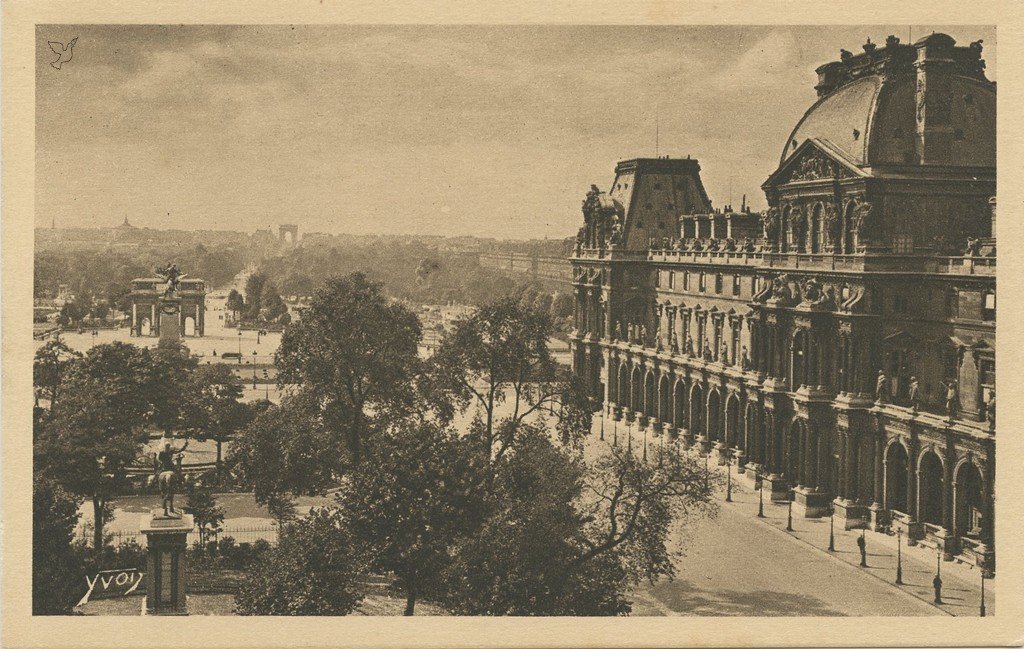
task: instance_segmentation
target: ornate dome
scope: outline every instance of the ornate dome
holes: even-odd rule
[[[942,164],[957,167],[996,167],[996,92],[994,84],[986,80],[978,65],[980,45],[963,48],[952,46],[952,40],[943,35],[933,35],[912,46],[895,44],[879,50],[867,49],[864,54],[820,67],[819,99],[802,117],[787,140],[780,159],[780,166],[807,140],[821,140],[857,167],[878,167],[919,164],[918,114],[925,88],[913,66],[913,50],[929,47],[934,41],[955,51],[966,61],[951,67],[941,80],[942,99],[930,110],[948,112],[940,130],[948,132],[951,142],[948,155]]]

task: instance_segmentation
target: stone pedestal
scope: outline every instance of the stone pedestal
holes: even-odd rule
[[[688,450],[693,446],[694,442],[694,438],[693,434],[690,429],[684,428],[680,428],[679,433],[680,443],[683,450]]]
[[[181,299],[176,297],[162,297],[159,302],[158,306],[159,318],[159,346],[169,345],[173,346],[179,343],[181,336]]]
[[[739,481],[750,488],[755,490],[761,488],[761,474],[762,468],[759,464],[753,463],[747,463],[744,468],[744,472],[737,477]]]
[[[883,531],[889,528],[889,518],[887,513],[880,503],[873,503],[869,508],[869,528],[873,531]]]
[[[746,456],[744,452],[740,450],[733,450],[733,463],[736,468],[736,475],[743,475],[746,471]]]
[[[706,455],[709,454],[711,447],[710,442],[705,435],[697,435],[695,439],[695,444],[699,453],[702,455]]]
[[[187,615],[186,592],[186,577],[187,573],[186,556],[187,536],[194,528],[193,515],[182,514],[180,518],[165,517],[162,510],[154,510],[149,516],[143,517],[141,524],[141,532],[146,535],[148,549],[147,556],[145,613],[151,615]]]
[[[714,445],[718,466],[724,466],[730,462],[731,458],[731,450],[722,442],[716,442]]]
[[[793,507],[794,516],[806,518],[816,518],[830,515],[831,509],[831,498],[829,494],[807,487],[798,487],[795,491],[795,497]]]
[[[868,508],[865,506],[844,498],[838,498],[833,501],[835,509],[835,524],[840,529],[846,530],[864,528],[868,526],[869,520],[869,515]]]
[[[774,503],[785,502],[789,501],[789,484],[783,477],[774,473],[772,473],[762,478],[761,483],[761,489],[766,491],[770,501]]]
[[[674,426],[670,423],[664,422],[661,427],[663,434],[667,436],[669,440],[675,439],[676,435],[676,431]]]

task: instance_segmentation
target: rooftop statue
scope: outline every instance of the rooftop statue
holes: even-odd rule
[[[181,272],[176,264],[169,262],[165,268],[157,268],[155,272],[166,280],[165,296],[171,297],[178,288],[181,279],[188,275]]]

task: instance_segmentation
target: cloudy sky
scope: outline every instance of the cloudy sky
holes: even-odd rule
[[[765,206],[759,185],[774,168],[789,131],[814,100],[815,66],[837,58],[840,47],[858,52],[867,37],[882,43],[890,32],[907,41],[933,31],[946,31],[962,44],[983,38],[990,79],[995,79],[995,29],[986,27],[897,26],[807,27],[87,26],[56,25],[37,28],[36,225],[113,226],[126,216],[137,226],[254,230],[290,221],[306,232],[477,234],[504,238],[566,237],[578,228],[580,201],[591,182],[607,189],[617,160],[655,154],[655,130],[659,130],[659,154],[698,158],[714,205],[739,204],[744,192],[755,209]],[[47,40],[66,42],[77,35],[73,60],[56,70]]]

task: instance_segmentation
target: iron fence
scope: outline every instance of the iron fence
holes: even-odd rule
[[[278,526],[274,524],[231,527],[222,528],[218,533],[207,533],[207,541],[218,541],[229,537],[234,539],[236,544],[247,543],[253,543],[259,540],[264,540],[272,544],[276,544],[278,537]],[[104,535],[109,545],[115,548],[121,545],[134,542],[142,547],[146,547],[146,537],[143,533],[127,530],[118,530]],[[93,527],[89,525],[81,525],[76,528],[75,539],[91,545],[93,538]],[[187,541],[189,545],[198,542],[200,538],[198,528],[188,534]]]

